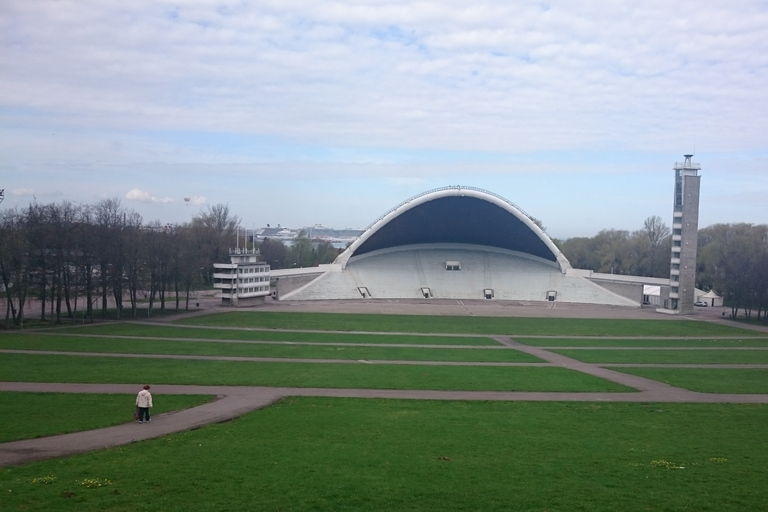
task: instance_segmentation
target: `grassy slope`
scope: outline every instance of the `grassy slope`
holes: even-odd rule
[[[442,402],[293,398],[231,422],[101,452],[0,470],[4,506],[9,510],[43,511],[218,511],[222,510],[283,511],[483,511],[530,510],[554,512],[581,510],[614,512],[644,510],[737,512],[768,509],[765,469],[768,465],[768,438],[764,434],[768,413],[766,405]],[[111,486],[89,489],[79,484],[88,477],[111,481]],[[31,483],[33,479],[49,475],[56,478],[52,484]]]
[[[112,323],[73,328],[52,329],[49,331],[71,334],[134,336],[212,339],[239,340],[282,341],[340,343],[416,344],[455,345],[497,345],[498,343],[486,337],[462,335],[448,336],[418,335],[403,335],[313,332],[302,332],[250,329],[243,329],[236,325],[231,325],[221,328],[212,328],[171,325],[153,325],[118,323]]]
[[[528,345],[542,347],[699,347],[703,348],[712,347],[724,347],[728,348],[743,347],[768,347],[768,338],[744,339],[708,339],[686,338],[655,339],[641,338],[620,339],[604,338],[533,338],[515,337],[516,341]]]
[[[110,395],[60,393],[0,392],[0,415],[3,419],[3,426],[0,430],[0,442],[4,442],[93,429],[125,423],[133,420],[135,395],[108,394]],[[152,415],[196,406],[207,402],[211,397],[192,395],[169,395],[155,398]]]
[[[181,320],[179,324],[227,327],[231,326],[279,329],[305,329],[382,332],[445,333],[531,335],[574,336],[667,336],[671,337],[704,336],[761,336],[754,331],[716,324],[679,319],[649,320],[494,317],[470,317],[338,314],[320,313],[234,312],[228,312]]]
[[[768,364],[768,350],[693,350],[618,350],[602,349],[590,350],[586,349],[578,350],[557,349],[551,351],[582,361],[592,363],[664,364]]]
[[[684,369],[650,368],[623,368],[614,368],[619,371],[667,383],[674,386],[694,391],[710,393],[763,394],[768,393],[768,369],[710,369],[688,368]]]
[[[630,391],[625,387],[575,371],[545,367],[474,367],[395,365],[300,363],[270,363],[157,359],[5,354],[0,359],[0,379],[7,381],[46,382],[104,382],[108,383],[147,382],[173,384],[233,385],[350,388],[462,390],[533,391]]]
[[[156,340],[109,338],[82,338],[42,335],[17,335],[0,336],[0,349],[48,350],[74,352],[127,353],[136,354],[164,354],[290,358],[376,360],[453,361],[516,362],[540,362],[540,359],[513,349],[497,349],[493,350],[475,349],[467,350],[447,348],[437,345],[432,348],[388,347],[324,346],[310,346],[287,344],[262,344],[211,342],[186,342],[182,340]]]

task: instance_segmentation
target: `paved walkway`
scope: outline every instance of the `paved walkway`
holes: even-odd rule
[[[259,387],[153,385],[153,391],[158,397],[167,394],[192,394],[215,395],[218,399],[198,407],[154,416],[152,423],[140,425],[134,422],[96,430],[0,444],[0,466],[11,466],[54,457],[64,456],[111,447],[200,427],[207,424],[227,421],[246,413],[269,405],[286,396],[313,396],[400,399],[528,401],[671,402],[718,403],[768,403],[768,394],[714,394],[693,392],[656,381],[616,371],[605,367],[622,365],[602,365],[586,363],[536,347],[521,344],[508,337],[494,337],[499,343],[543,359],[546,363],[504,363],[508,365],[535,365],[556,366],[578,371],[638,390],[624,393],[528,392],[397,390]],[[0,391],[21,391],[83,393],[110,393],[131,394],[140,388],[140,384],[85,384],[0,382]],[[408,361],[400,364],[457,364],[448,362],[418,362]],[[99,354],[101,356],[132,357],[136,354]],[[340,360],[333,362],[356,363],[360,361]],[[685,365],[707,367],[713,365]],[[732,365],[742,369],[746,365]],[[162,356],[186,358],[188,356]],[[380,364],[393,364],[390,360]],[[246,358],[264,360],[269,358]]]

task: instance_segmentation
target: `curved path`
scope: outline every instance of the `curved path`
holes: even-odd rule
[[[768,394],[714,394],[693,392],[656,381],[612,370],[603,366],[622,366],[585,363],[541,348],[521,344],[507,337],[494,337],[502,345],[542,358],[547,363],[533,363],[537,365],[556,366],[582,372],[636,389],[638,392],[618,393],[541,392],[448,391],[263,387],[153,385],[155,394],[200,394],[217,396],[216,400],[194,408],[153,416],[153,422],[140,425],[134,422],[96,430],[4,443],[0,444],[0,466],[11,466],[54,457],[65,456],[124,444],[200,427],[207,424],[227,421],[246,413],[269,405],[286,396],[312,396],[401,399],[458,400],[657,402],[739,403],[768,403]],[[0,382],[0,391],[18,391],[133,394],[141,386],[137,384],[85,384]],[[512,365],[531,365],[531,363],[506,363]],[[408,362],[412,364],[430,364],[429,362]],[[454,364],[441,362],[431,362],[431,364]],[[685,365],[707,367],[713,365]],[[359,361],[339,360],[346,363]],[[133,355],[119,354],[124,357]]]

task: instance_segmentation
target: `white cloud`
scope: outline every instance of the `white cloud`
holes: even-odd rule
[[[206,199],[205,197],[197,196],[193,196],[191,197],[186,197],[184,198],[185,202],[187,202],[193,205],[202,205],[206,203]]]
[[[19,188],[12,190],[12,194],[15,196],[33,196],[35,193],[34,189],[28,188]]]
[[[768,8],[764,1],[689,0],[512,2],[448,0],[260,0],[256,2],[228,0],[138,0],[126,2],[36,0],[5,2],[0,10],[0,128],[0,175],[17,176],[26,194],[54,198],[54,191],[64,191],[74,200],[122,196],[150,215],[189,215],[188,205],[234,203],[238,194],[255,219],[265,198],[254,199],[266,186],[293,194],[290,201],[275,199],[270,212],[283,208],[295,216],[314,205],[318,176],[345,189],[342,198],[367,197],[353,212],[381,207],[369,198],[393,187],[383,209],[422,187],[482,183],[490,190],[506,176],[663,173],[680,154],[694,148],[719,160],[702,160],[707,180],[718,167],[732,179],[748,172],[764,175],[768,118]],[[605,181],[586,181],[574,197],[590,197]],[[747,181],[729,193],[758,189]],[[608,190],[607,195],[658,193]],[[352,189],[352,182],[374,188],[372,192]],[[596,212],[594,218],[613,219],[613,212]],[[152,192],[133,185],[150,183]],[[353,218],[338,224],[357,225]]]
[[[131,189],[125,196],[125,198],[131,201],[146,202],[152,202],[152,197],[150,193],[139,189]]]
[[[655,148],[669,140],[669,132],[704,135],[713,147],[762,147],[764,131],[742,121],[767,104],[768,39],[763,35],[768,16],[761,2],[746,2],[734,10],[731,3],[714,0],[703,5],[682,0],[614,3],[553,1],[544,9],[539,2],[416,2],[396,0],[384,2],[260,2],[228,5],[139,1],[126,4],[76,2],[65,9],[55,2],[19,3],[4,13],[2,42],[6,63],[0,89],[6,103],[43,112],[58,119],[109,126],[266,133],[336,144],[507,150],[597,146],[612,138],[636,147]]]
[[[152,195],[148,192],[137,188],[133,188],[125,196],[126,200],[133,201],[144,203],[159,203],[166,204],[175,202],[174,198],[167,197],[159,198]]]

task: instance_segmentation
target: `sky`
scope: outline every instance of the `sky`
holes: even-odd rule
[[[599,0],[527,1],[311,0],[219,1],[5,0],[0,3],[0,189],[6,190],[1,209],[65,201],[89,204],[111,197],[141,214],[145,222],[185,223],[212,205],[226,204],[246,228],[274,225],[364,229],[391,208],[417,194],[447,185],[473,186],[501,195],[544,223],[551,237],[593,236],[602,229],[640,230],[646,217],[657,215],[671,225],[674,164],[691,152],[702,166],[700,227],[722,222],[768,223],[768,1]]]

